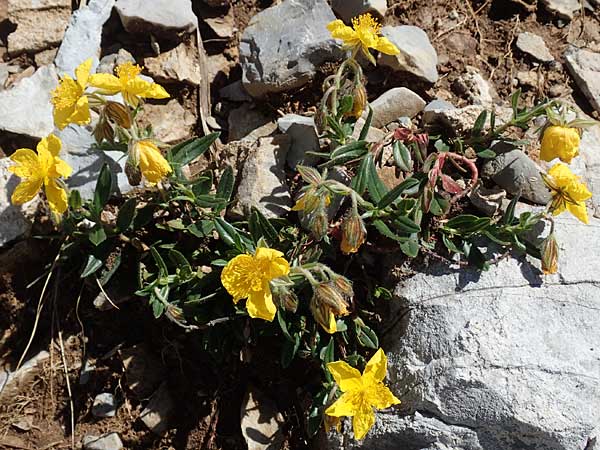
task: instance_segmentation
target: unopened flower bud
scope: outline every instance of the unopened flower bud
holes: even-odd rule
[[[297,296],[294,291],[286,287],[281,287],[272,293],[278,302],[280,307],[284,309],[289,312],[294,313],[297,311],[299,300]]]
[[[137,186],[141,184],[142,180],[142,174],[139,166],[135,166],[132,162],[128,160],[125,166],[125,173],[127,177],[128,181],[131,186]]]
[[[327,116],[326,112],[319,108],[316,113],[314,117],[314,119],[315,127],[318,133],[322,133],[324,132],[326,128]]]
[[[342,239],[340,247],[341,251],[345,254],[356,253],[366,239],[366,230],[362,219],[356,212],[352,212],[344,221],[342,224]]]
[[[327,235],[329,223],[328,222],[328,217],[324,207],[319,207],[317,211],[310,217],[309,227],[313,235],[317,240],[321,240]]]
[[[123,128],[129,129],[132,125],[132,119],[131,114],[129,110],[126,106],[116,102],[109,101],[106,105],[104,110],[107,117],[114,121],[118,125]]]
[[[334,282],[325,282],[313,287],[313,296],[310,303],[310,309],[316,321],[330,334],[337,332],[336,317],[348,315],[349,303],[343,294],[339,291]]]
[[[541,254],[542,270],[544,274],[554,274],[557,272],[558,260],[558,255],[559,251],[558,244],[553,233],[551,233],[543,242],[541,248]]]
[[[368,102],[367,97],[367,93],[365,88],[361,83],[355,86],[353,93],[353,101],[352,110],[347,113],[348,116],[358,118],[362,115]]]
[[[102,114],[93,132],[93,134],[95,139],[98,144],[102,143],[105,140],[112,142],[114,139],[114,130],[110,124]]]
[[[349,299],[352,299],[354,295],[352,284],[348,279],[342,276],[334,278],[333,282],[342,295]]]
[[[296,168],[299,173],[305,182],[309,184],[316,185],[322,181],[322,177],[320,173],[315,168],[307,166],[297,165]]]

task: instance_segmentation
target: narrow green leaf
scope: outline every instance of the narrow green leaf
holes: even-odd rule
[[[116,223],[119,231],[122,232],[126,231],[132,224],[135,216],[136,208],[136,198],[129,198],[123,204],[119,210]]]
[[[151,253],[156,264],[159,270],[159,278],[164,278],[168,276],[168,270],[165,262],[161,255],[159,253],[153,245],[150,249]]]
[[[103,263],[100,259],[96,258],[94,255],[90,254],[88,257],[86,264],[80,276],[81,278],[85,278],[91,275],[95,272],[102,267]]]
[[[487,159],[491,159],[496,157],[497,156],[495,152],[493,150],[489,149],[486,149],[479,152],[477,152],[477,156],[481,158]]]
[[[395,141],[392,148],[393,152],[393,156],[395,163],[401,170],[406,171],[411,171],[413,165],[412,160],[409,149],[400,141]]]
[[[105,163],[102,167],[100,173],[98,177],[94,194],[93,202],[93,206],[97,214],[99,214],[107,203],[110,197],[112,189],[113,179],[113,175],[108,164]]]
[[[394,225],[400,229],[400,231],[411,234],[420,232],[421,230],[420,226],[413,221],[413,220],[406,216],[399,216],[393,221]]]
[[[368,111],[369,111],[364,125],[361,131],[359,136],[359,140],[366,140],[369,130],[371,126],[373,115],[373,110],[369,104],[368,107]]]
[[[97,224],[95,227],[90,230],[88,237],[90,242],[95,246],[97,246],[104,242],[107,238],[107,236],[103,226],[101,224]]]
[[[356,176],[352,180],[351,187],[360,195],[362,195],[366,189],[367,185],[368,175],[368,167],[372,162],[373,158],[372,154],[368,154],[361,162],[358,169]],[[368,161],[371,160],[371,162]]]
[[[511,99],[511,104],[513,112],[513,118],[517,118],[518,112],[518,106],[521,93],[521,89],[518,89],[512,94]]]
[[[216,196],[228,202],[230,201],[234,186],[234,177],[233,170],[231,166],[227,166],[223,172],[220,179],[216,192]]]
[[[321,360],[325,366],[329,363],[334,361],[334,340],[332,336],[329,341],[328,345],[322,348],[319,356]]]
[[[179,166],[183,166],[191,162],[206,152],[219,136],[220,132],[215,132],[200,138],[196,138],[177,145],[172,148],[171,151],[173,155],[173,162]]]
[[[369,158],[367,164],[367,188],[371,197],[374,202],[380,202],[387,192],[388,190],[378,175],[373,159],[374,158]]]
[[[483,128],[487,119],[487,111],[483,110],[479,115],[476,120],[472,130],[471,135],[475,137],[480,135]]]
[[[357,150],[366,150],[367,141],[362,140],[358,140],[360,141],[355,141],[338,147],[332,151],[330,155],[331,159],[333,159],[343,155],[347,153],[356,151]]]
[[[420,248],[417,238],[413,236],[413,237],[405,242],[404,242],[400,244],[400,248],[408,257],[413,258],[414,258],[418,255]]]
[[[380,210],[384,208],[396,201],[402,193],[409,189],[413,188],[421,183],[419,180],[411,177],[406,179],[398,185],[384,195],[382,199],[378,202],[377,206]]]

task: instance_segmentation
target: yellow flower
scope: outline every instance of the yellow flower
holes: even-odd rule
[[[357,440],[362,440],[375,422],[374,408],[383,409],[401,403],[382,382],[386,376],[387,368],[387,359],[384,351],[380,348],[369,361],[362,375],[359,371],[342,361],[336,361],[327,365],[329,371],[334,378],[338,386],[343,393],[341,397],[325,411],[326,415],[337,417],[349,416],[353,418],[353,427],[354,435]]]
[[[270,287],[270,281],[288,274],[290,270],[289,264],[283,257],[283,253],[273,249],[258,247],[254,255],[247,254],[239,255],[232,259],[223,270],[221,276],[221,282],[232,297],[235,304],[242,299],[247,298],[246,308],[250,317],[273,321],[276,311]]]
[[[88,82],[92,63],[91,58],[84,62],[75,69],[76,80],[73,80],[68,74],[60,79],[59,84],[51,93],[51,101],[54,107],[53,112],[55,125],[62,130],[70,123],[74,123],[80,125],[90,123],[90,115],[88,99],[84,92]]]
[[[11,199],[12,203],[16,205],[22,204],[33,199],[44,185],[47,199],[51,210],[59,214],[65,213],[67,206],[67,193],[58,180],[61,177],[67,178],[72,174],[72,168],[58,156],[61,146],[61,139],[51,134],[39,142],[37,146],[37,153],[30,149],[22,148],[13,153],[10,158],[16,165],[10,167],[9,171],[21,178],[22,180],[13,193]]]
[[[138,167],[145,179],[151,184],[156,184],[172,172],[172,169],[168,162],[164,157],[158,147],[151,140],[142,140],[134,143],[132,150],[133,153],[132,158],[134,162],[134,167]]]
[[[347,26],[339,19],[329,23],[327,27],[333,38],[342,40],[344,44],[344,48],[352,51],[354,57],[360,50],[375,65],[375,59],[368,50],[372,48],[383,53],[390,55],[395,55],[399,54],[398,48],[391,42],[387,38],[380,36],[381,25],[368,13],[352,19],[352,27]]]
[[[540,158],[545,161],[550,161],[558,157],[562,161],[568,163],[579,154],[580,136],[577,129],[564,126],[553,125],[545,129],[542,137]]]
[[[555,216],[567,210],[580,220],[586,224],[589,222],[585,200],[591,198],[592,194],[576,175],[572,173],[568,166],[559,162],[548,171],[549,179],[545,178],[547,183],[552,192],[553,199],[549,208]]]
[[[124,100],[133,107],[137,107],[141,98],[150,98],[159,99],[168,98],[169,95],[162,86],[142,79],[139,75],[142,70],[140,66],[128,62],[120,65],[116,68],[117,76],[110,74],[95,74],[90,77],[90,85],[99,88],[101,93],[105,95],[113,95],[118,93],[122,93]]]

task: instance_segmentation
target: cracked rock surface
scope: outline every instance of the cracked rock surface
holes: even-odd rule
[[[506,259],[486,272],[453,268],[446,265],[432,266],[397,286],[389,322],[383,334],[383,345],[389,356],[388,384],[402,401],[401,407],[378,413],[376,425],[361,444],[353,440],[347,425],[345,434],[330,436],[329,448],[384,450],[437,450],[580,450],[585,448],[600,420],[600,272],[600,221],[590,209],[590,224],[586,225],[569,215],[562,215],[557,218],[555,233],[561,249],[558,274],[543,275],[537,263],[525,258]],[[585,178],[593,180],[597,156],[588,154],[596,148],[587,144],[598,130],[586,131],[582,154],[572,166]],[[592,185],[597,196],[599,187]]]

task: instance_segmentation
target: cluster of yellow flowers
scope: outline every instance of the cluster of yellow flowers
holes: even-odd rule
[[[99,73],[91,75],[92,61],[91,57],[75,68],[75,80],[67,74],[60,78],[59,84],[51,93],[55,126],[60,130],[71,124],[86,125],[91,123],[92,117],[90,110],[97,108],[101,113],[116,105],[120,105],[119,111],[127,116],[131,115],[126,106],[107,100],[104,96],[112,96],[120,93],[126,105],[136,109],[144,98],[161,99],[168,98],[169,94],[158,84],[140,78],[141,68],[130,62],[117,66],[116,75]],[[72,168],[58,156],[62,143],[56,135],[50,134],[37,145],[36,152],[30,149],[19,149],[9,158],[17,164],[9,169],[22,180],[12,195],[12,203],[17,205],[32,200],[43,186],[52,212],[61,215],[68,209],[67,188],[63,180],[71,176]],[[131,121],[116,120],[117,124],[122,126],[125,121],[131,138],[128,142],[128,164],[140,172],[150,185],[156,184],[173,171],[154,140],[138,138],[136,125]]]
[[[560,125],[551,125],[545,129],[542,136],[540,158],[545,161],[549,162],[557,158],[562,161],[549,169],[548,174],[545,180],[552,193],[552,200],[550,208],[553,214],[557,215],[567,210],[580,220],[587,224],[589,221],[585,202],[593,195],[587,188],[565,163],[569,164],[579,153],[580,137],[578,129],[562,124]]]

